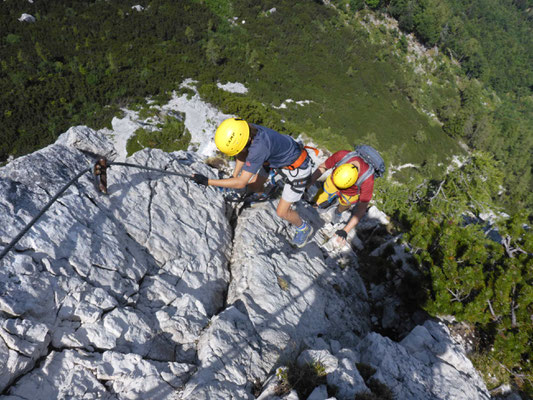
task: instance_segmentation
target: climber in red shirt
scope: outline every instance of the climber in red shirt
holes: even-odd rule
[[[372,199],[374,183],[374,173],[365,176],[365,172],[369,169],[369,165],[360,157],[356,156],[343,160],[350,151],[346,150],[342,150],[336,152],[317,168],[312,175],[309,186],[315,183],[319,177],[323,175],[328,169],[333,169],[331,175],[327,178],[319,192],[315,197],[315,203],[319,207],[332,204],[336,197],[339,203],[334,213],[332,223],[339,222],[343,212],[348,210],[355,205],[351,218],[342,229],[336,231],[336,245],[340,246],[344,244],[348,234],[359,222],[366,212],[370,201]]]

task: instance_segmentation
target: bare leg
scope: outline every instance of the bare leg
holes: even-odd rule
[[[250,193],[263,193],[264,191],[264,185],[266,181],[269,177],[265,176],[256,175],[256,176],[247,186],[247,192]]]
[[[276,211],[278,216],[286,220],[297,227],[301,226],[303,222],[298,213],[290,208],[293,203],[287,201],[283,199],[280,199],[278,206]]]
[[[351,205],[343,205],[339,203],[338,207],[337,208],[337,212],[340,213],[341,213],[349,209]]]

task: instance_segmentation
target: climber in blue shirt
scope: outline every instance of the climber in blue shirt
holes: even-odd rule
[[[247,186],[249,191],[256,192],[262,192],[268,175],[264,169],[277,169],[285,178],[285,185],[276,211],[278,216],[288,221],[296,227],[296,232],[293,238],[293,244],[298,247],[303,247],[312,234],[312,227],[302,219],[296,211],[291,209],[292,204],[301,199],[312,172],[312,168],[307,152],[292,138],[265,127],[249,123],[241,119],[231,118],[225,120],[217,129],[215,135],[215,143],[218,149],[227,155],[236,157],[236,163],[232,178],[222,179],[209,179],[205,176],[200,174],[194,174],[193,178],[197,184],[210,185],[228,188],[241,189]]]

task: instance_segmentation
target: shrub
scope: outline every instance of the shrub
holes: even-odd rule
[[[324,365],[317,361],[315,362],[306,364],[300,367],[295,364],[291,364],[286,368],[281,368],[277,370],[277,375],[280,380],[280,383],[276,389],[276,394],[280,396],[290,392],[293,388],[298,394],[299,398],[306,399],[317,386],[326,384],[326,374]]]

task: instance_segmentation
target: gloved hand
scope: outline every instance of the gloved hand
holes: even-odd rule
[[[324,247],[328,252],[335,253],[341,251],[341,249],[345,246],[346,242],[347,235],[345,231],[343,230],[339,230],[335,232],[335,234],[325,243]]]
[[[347,232],[345,230],[341,229],[339,230],[338,230],[334,233],[339,237],[340,237],[345,240],[347,239]]]
[[[193,174],[191,178],[193,180],[198,184],[201,185],[208,186],[208,177],[204,176],[206,175],[198,174]]]

